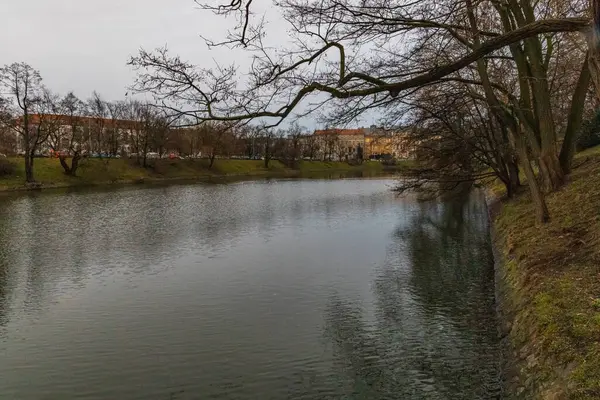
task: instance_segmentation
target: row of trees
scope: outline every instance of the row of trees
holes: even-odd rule
[[[96,152],[106,157],[115,156],[127,148],[143,155],[142,163],[146,164],[145,156],[150,149],[160,149],[165,146],[169,136],[169,122],[161,111],[150,104],[137,101],[125,101],[111,102],[103,100],[95,91],[88,100],[84,101],[78,98],[71,92],[63,96],[54,93],[44,86],[39,72],[25,63],[14,63],[0,68],[0,85],[3,95],[0,101],[0,127],[2,146],[7,153],[19,151],[24,157],[26,182],[34,182],[34,158],[44,150],[51,150],[58,158],[66,174],[75,176],[83,156]]]
[[[173,152],[183,156],[197,157],[201,154],[210,159],[211,168],[217,157],[237,155],[249,158],[263,158],[266,168],[274,157],[294,166],[299,159],[305,157],[316,158],[320,148],[315,138],[307,133],[298,124],[293,124],[287,129],[278,129],[228,123],[209,122],[178,116],[174,118],[166,114],[165,110],[153,104],[134,100],[120,101],[106,101],[95,91],[88,100],[79,99],[72,91],[63,96],[54,93],[43,85],[40,73],[26,63],[14,63],[0,68],[0,85],[3,95],[0,99],[0,153],[16,153],[18,148],[24,159],[27,182],[35,182],[34,167],[35,157],[45,150],[50,150],[56,155],[66,174],[75,176],[82,160],[88,155],[95,154],[107,161],[114,156],[134,156],[135,160],[144,167],[148,166],[148,153],[155,152],[161,156],[167,152]]]
[[[242,0],[218,5],[206,4],[202,7],[222,15],[236,15],[240,23],[222,40],[209,40],[207,44],[226,46],[247,54],[253,61],[243,80],[236,68],[219,65],[214,69],[190,64],[162,49],[141,52],[129,61],[139,72],[133,89],[151,93],[168,104],[171,114],[193,114],[197,119],[227,122],[269,119],[275,126],[303,107],[302,114],[313,112],[325,121],[338,123],[351,121],[367,112],[379,111],[385,125],[411,124],[415,126],[415,142],[429,163],[417,170],[399,189],[451,186],[497,176],[506,185],[507,193],[512,196],[520,185],[520,171],[525,175],[541,223],[550,218],[544,195],[561,187],[570,171],[576,142],[583,120],[593,114],[600,95],[600,7],[597,0],[428,0],[416,2],[400,0],[285,0],[276,4],[288,23],[291,43],[284,48],[275,48],[265,44],[270,33],[264,20],[253,20],[253,0]]]

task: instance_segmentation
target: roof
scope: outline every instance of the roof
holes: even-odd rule
[[[140,123],[138,121],[115,119],[84,116],[73,116],[58,114],[29,114],[30,123],[35,124],[39,124],[41,120],[62,122],[66,125],[70,125],[73,122],[82,126],[87,125],[101,125],[104,127],[110,127],[131,128]],[[22,115],[18,120],[19,122],[23,121]]]
[[[314,134],[317,135],[342,135],[346,136],[347,135],[349,136],[354,135],[354,136],[358,135],[362,136],[365,134],[365,130],[363,128],[353,129],[344,129],[332,128],[334,129],[316,130],[315,130]]]

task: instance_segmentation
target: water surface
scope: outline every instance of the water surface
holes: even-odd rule
[[[397,198],[388,190],[393,181],[377,179],[327,181],[297,180],[127,189],[118,191],[29,194],[0,200],[0,399],[35,399],[492,399],[498,392],[498,351],[494,316],[493,277],[484,205],[476,198],[456,202],[418,203],[411,198]]]

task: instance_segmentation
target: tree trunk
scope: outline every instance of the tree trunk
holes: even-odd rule
[[[589,65],[591,79],[594,85],[597,100],[600,100],[600,49],[596,46],[592,47],[590,44],[589,50],[590,48],[588,61]]]
[[[271,153],[270,148],[271,145],[269,137],[267,137],[267,141],[266,142],[265,147],[264,166],[266,170],[267,168],[268,170],[271,157]]]
[[[71,163],[71,175],[75,177],[79,166],[79,162],[81,158],[81,156],[79,153],[75,153],[73,156]]]
[[[565,176],[554,148],[543,147],[538,161],[543,188],[549,192],[557,190],[564,184]]]
[[[25,155],[25,167],[26,181],[27,183],[31,183],[35,182],[33,168],[33,158],[30,152],[26,150]]]
[[[209,162],[209,166],[208,169],[212,169],[213,166],[216,158],[216,152],[213,151],[210,156]]]
[[[585,60],[582,66],[578,81],[572,98],[566,131],[565,132],[564,139],[559,157],[559,161],[562,169],[567,175],[571,170],[571,163],[574,155],[577,138],[582,126],[583,110],[585,105],[586,95],[590,82],[590,70],[588,60]]]
[[[541,150],[538,162],[540,167],[540,173],[544,187],[548,191],[554,191],[560,188],[564,183],[565,176],[557,154],[557,143],[556,132],[550,102],[550,95],[547,83],[547,75],[538,56],[538,49],[529,49],[528,56],[531,65],[532,77],[533,97],[534,109],[538,117],[538,122],[540,137]]]
[[[591,78],[591,79],[595,86],[596,98],[600,101],[600,0],[591,0],[591,6],[593,17],[593,23],[592,28],[589,32],[587,39],[588,39],[588,60]]]
[[[147,139],[143,147],[143,157],[142,164],[143,168],[147,168],[147,156],[148,148]]]
[[[65,157],[63,156],[59,156],[59,159],[60,163],[64,170],[65,174],[70,175],[72,175],[72,173],[71,169],[67,163]]]
[[[564,182],[564,174],[557,155],[557,142],[555,126],[551,107],[547,73],[543,60],[541,44],[538,37],[531,37],[524,40],[524,46],[510,45],[512,55],[517,63],[521,93],[522,110],[533,108],[533,115],[527,115],[534,118],[531,122],[537,127],[533,132],[529,127],[526,130],[534,156],[537,156],[544,187],[550,192],[561,187]],[[517,25],[521,27],[535,19],[533,9],[528,2],[510,1],[507,6]],[[505,8],[497,7],[506,32],[512,29],[510,18]],[[524,124],[526,119],[519,117]],[[527,164],[523,159],[522,164]]]
[[[70,176],[76,176],[76,174],[81,156],[79,153],[75,153],[71,161],[71,165],[70,167],[66,161],[66,158],[62,156],[60,157],[59,158],[61,165],[63,168],[66,174]]]
[[[510,160],[507,164],[508,173],[509,177],[509,185],[513,194],[516,193],[521,185],[519,174],[519,168],[516,160]]]
[[[536,218],[539,223],[546,223],[549,221],[550,217],[545,198],[536,177],[530,162],[527,150],[526,140],[522,134],[518,134],[519,137],[515,138],[517,149],[519,154],[519,158],[526,176],[535,208],[536,212]]]

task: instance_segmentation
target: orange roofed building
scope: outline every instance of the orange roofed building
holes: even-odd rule
[[[374,158],[384,158],[407,159],[414,158],[415,151],[410,139],[408,132],[398,131],[390,131],[372,127],[370,128],[344,129],[332,129],[316,130],[313,135],[317,138],[318,148],[318,158],[329,161],[346,161],[359,158],[365,159]]]
[[[74,145],[90,152],[94,152],[110,154],[116,154],[129,151],[131,138],[138,134],[142,125],[137,121],[83,116],[73,116],[57,114],[30,114],[29,119],[30,129],[37,129],[43,124],[47,125],[43,128],[55,133],[39,147],[39,153],[47,153],[54,147],[61,151],[68,151],[68,141],[71,136],[71,130],[76,129],[75,141]],[[16,133],[16,150],[19,154],[23,149],[23,139],[20,134]],[[109,144],[99,139],[108,135],[115,139]],[[16,121],[18,125],[23,125],[23,116]]]
[[[317,130],[313,133],[317,140],[319,150],[318,154],[320,159],[331,161],[346,161],[350,159],[356,159],[364,147],[365,132],[363,128],[357,129],[333,129]]]

